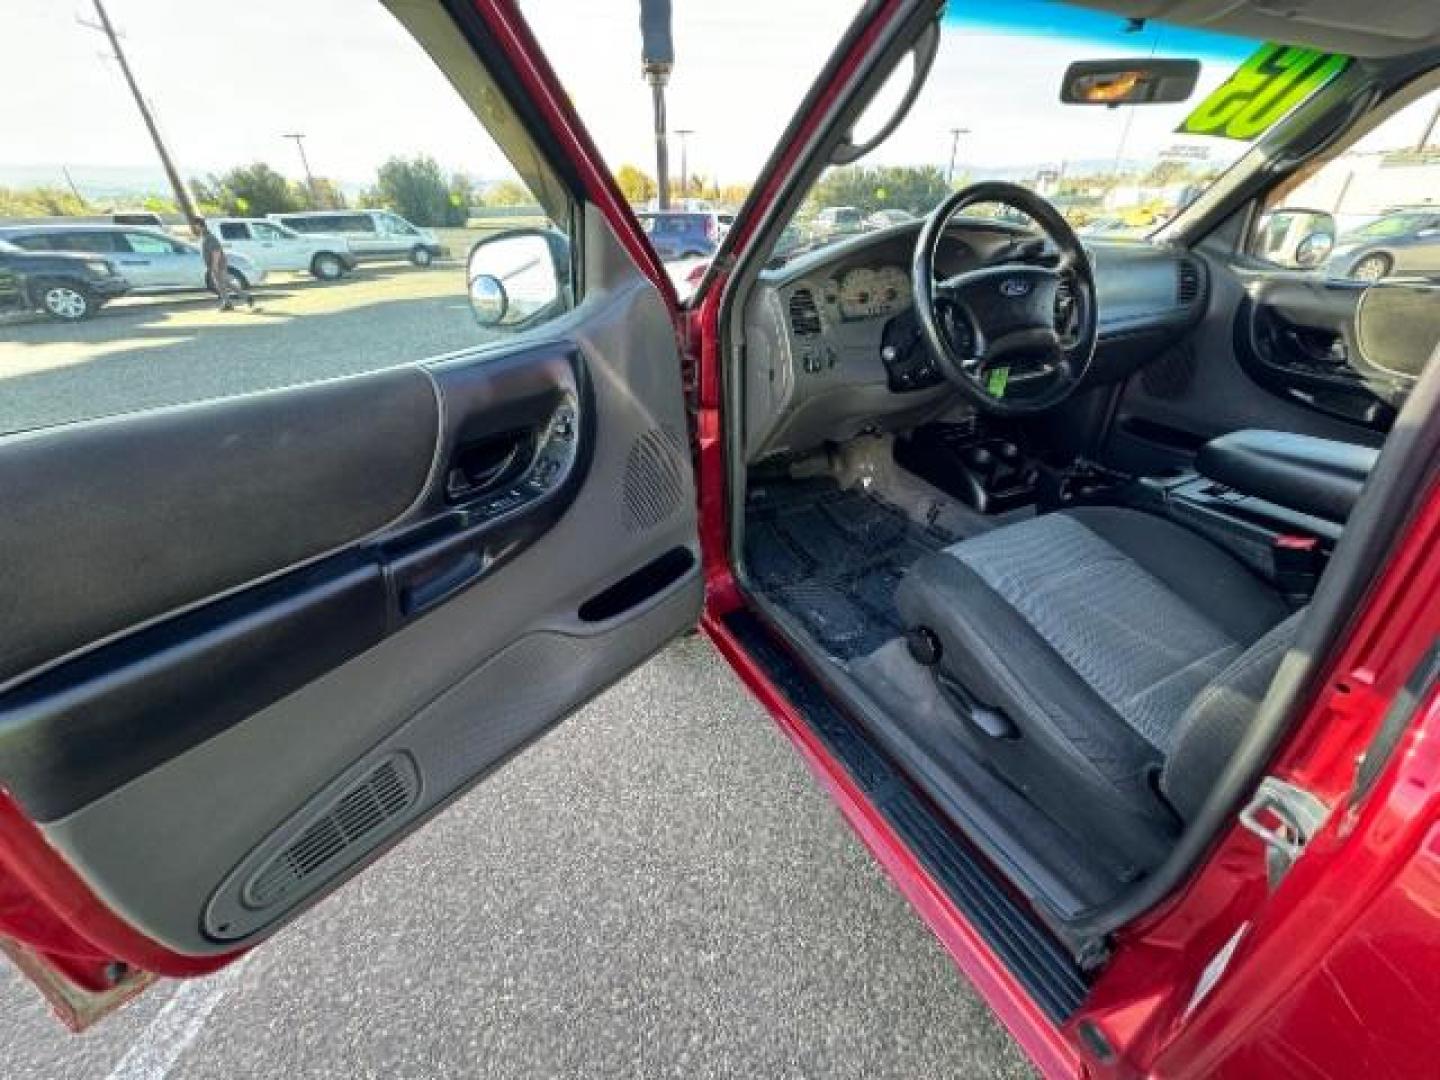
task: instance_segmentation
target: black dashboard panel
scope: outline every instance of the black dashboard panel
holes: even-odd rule
[[[895,427],[913,420],[918,409],[949,402],[950,394],[914,325],[910,268],[920,220],[834,242],[764,271],[747,313],[747,454],[752,461],[772,452],[799,453],[826,440],[842,441],[864,426]],[[1202,318],[1208,297],[1208,269],[1202,261],[1183,251],[1141,241],[1085,240],[1094,265],[1099,313],[1099,342],[1087,383],[1117,383],[1158,355]],[[1036,233],[1007,222],[963,218],[953,222],[937,253],[936,272],[947,277],[988,263],[1052,257]]]

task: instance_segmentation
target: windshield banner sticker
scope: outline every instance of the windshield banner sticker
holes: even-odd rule
[[[1193,110],[1176,131],[1185,134],[1212,136],[1247,141],[1256,138],[1345,69],[1350,61],[1350,57],[1271,43],[1263,45],[1224,82]]]

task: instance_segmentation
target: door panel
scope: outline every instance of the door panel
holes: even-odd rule
[[[1140,473],[1155,473],[1171,467],[1187,467],[1197,449],[1211,438],[1238,429],[1257,428],[1289,431],[1364,444],[1379,444],[1379,432],[1308,406],[1262,386],[1247,371],[1236,348],[1247,306],[1247,286],[1262,283],[1242,280],[1226,262],[1208,255],[1210,293],[1205,317],[1185,339],[1129,377],[1115,403],[1104,452],[1107,462]]]
[[[0,688],[23,673],[150,620],[360,542],[390,524],[416,503],[434,466],[439,425],[436,392],[424,369],[410,367],[302,387],[113,417],[0,440],[0,501],[25,511],[0,531],[0,566],[53,569],[6,580],[5,634],[0,634]]]
[[[559,719],[697,620],[702,591],[681,379],[671,312],[592,207],[583,217],[584,302],[523,344],[499,345],[382,373],[0,438],[0,494],[32,509],[0,530],[0,556],[19,569],[17,602],[0,606],[7,683],[0,690],[0,781],[97,896],[143,934],[180,955],[220,955],[258,940]]]

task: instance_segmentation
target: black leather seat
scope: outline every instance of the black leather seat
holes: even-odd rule
[[[939,646],[936,674],[961,717],[956,732],[981,758],[1056,820],[1143,868],[1163,858],[1184,819],[1193,814],[1229,758],[1290,643],[1297,618],[1274,589],[1219,547],[1163,518],[1123,508],[1086,508],[1044,515],[969,539],[921,560],[903,580],[898,595],[899,610],[928,661]]]

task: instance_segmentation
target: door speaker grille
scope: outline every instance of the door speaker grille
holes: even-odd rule
[[[656,526],[665,520],[678,508],[685,493],[685,459],[680,438],[667,427],[658,427],[646,432],[636,439],[627,457],[623,483],[623,500],[625,527],[630,532],[638,532]]]
[[[323,814],[304,829],[297,838],[251,877],[242,890],[242,903],[253,909],[264,909],[284,899],[349,848],[375,833],[381,826],[403,814],[415,803],[419,788],[418,777],[407,756],[395,755],[383,761],[338,797]]]

